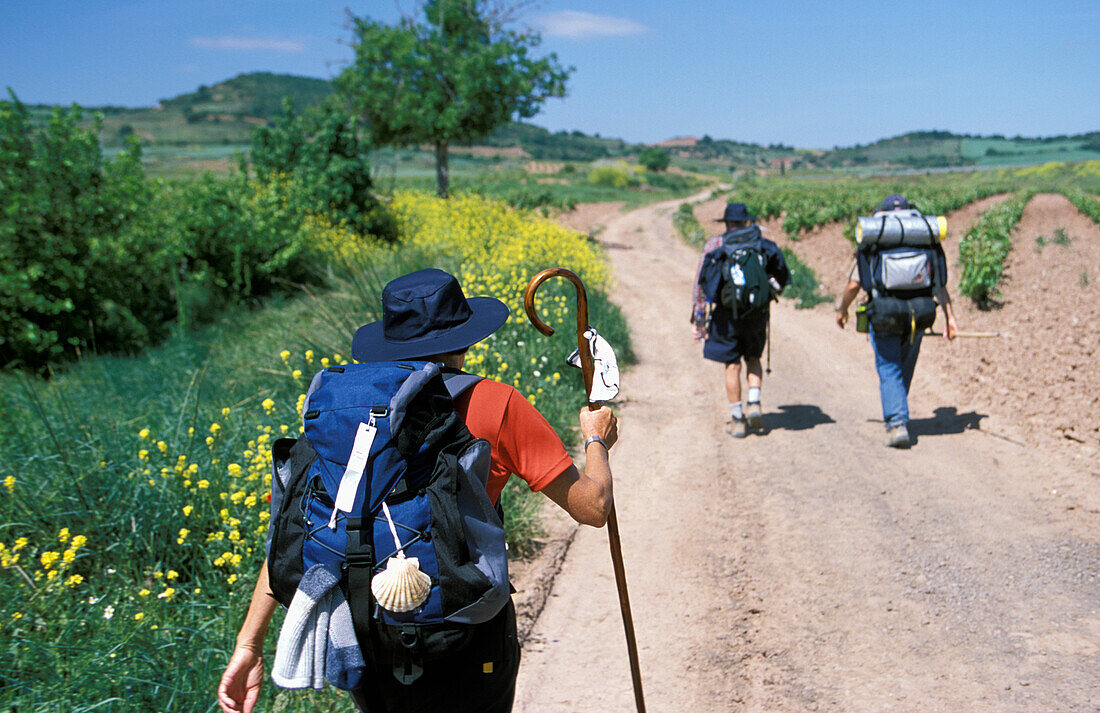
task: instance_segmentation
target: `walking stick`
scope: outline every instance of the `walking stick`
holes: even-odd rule
[[[999,332],[987,332],[975,331],[967,332],[959,331],[954,335],[958,338],[997,338],[1010,336]],[[929,331],[924,332],[923,336],[938,337],[943,336],[942,332]]]
[[[591,395],[594,370],[594,363],[584,331],[589,330],[587,297],[584,285],[576,274],[564,268],[549,268],[538,273],[529,283],[526,289],[524,301],[526,314],[536,329],[546,336],[552,335],[555,330],[541,320],[536,311],[534,300],[536,291],[543,282],[552,277],[563,277],[574,284],[577,294],[577,341],[586,396]],[[630,605],[615,506],[613,501],[608,515],[607,524],[612,562],[627,645],[637,713],[645,713],[645,707],[637,647]],[[598,410],[599,403],[588,400],[589,410]]]
[[[767,345],[767,357],[766,374],[770,375],[771,373],[770,363],[771,351],[771,313],[769,308],[766,337]]]

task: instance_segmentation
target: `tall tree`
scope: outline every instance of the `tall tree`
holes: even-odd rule
[[[334,80],[341,93],[363,119],[374,143],[385,145],[431,144],[435,151],[438,194],[445,197],[449,191],[448,152],[452,144],[474,141],[510,119],[533,117],[547,98],[565,96],[565,83],[572,68],[561,67],[554,52],[544,57],[533,56],[542,39],[536,31],[507,29],[510,14],[488,0],[426,0],[421,17],[407,17],[392,26],[365,18],[353,18],[355,60]]]

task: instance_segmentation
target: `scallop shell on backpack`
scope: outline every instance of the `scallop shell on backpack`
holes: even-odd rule
[[[399,613],[410,611],[418,607],[427,599],[431,585],[430,576],[420,570],[418,559],[413,557],[405,558],[392,557],[388,560],[386,569],[373,577],[371,584],[372,593],[381,607],[388,611]]]

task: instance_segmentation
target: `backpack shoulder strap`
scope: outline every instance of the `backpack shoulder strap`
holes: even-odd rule
[[[443,374],[445,386],[453,401],[466,392],[483,379],[483,377],[463,372],[453,373],[447,372]]]

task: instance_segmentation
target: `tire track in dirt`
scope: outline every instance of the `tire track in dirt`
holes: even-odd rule
[[[871,351],[864,337],[837,330],[827,309],[795,310],[785,301],[774,312],[774,373],[764,381],[766,435],[735,441],[723,433],[726,410],[719,365],[705,362],[688,335],[688,297],[698,254],[680,243],[669,224],[677,200],[615,217],[602,236],[618,282],[614,295],[631,326],[640,363],[623,377],[622,440],[613,453],[617,503],[650,711],[1092,711],[1100,694],[1100,603],[1095,580],[1100,558],[1100,495],[1095,494],[1095,479],[1056,450],[1036,450],[990,436],[936,410],[956,407],[937,375],[919,367],[912,400],[917,447],[907,452],[884,449]],[[515,710],[529,712],[633,710],[629,674],[604,531],[581,528],[525,649]]]

